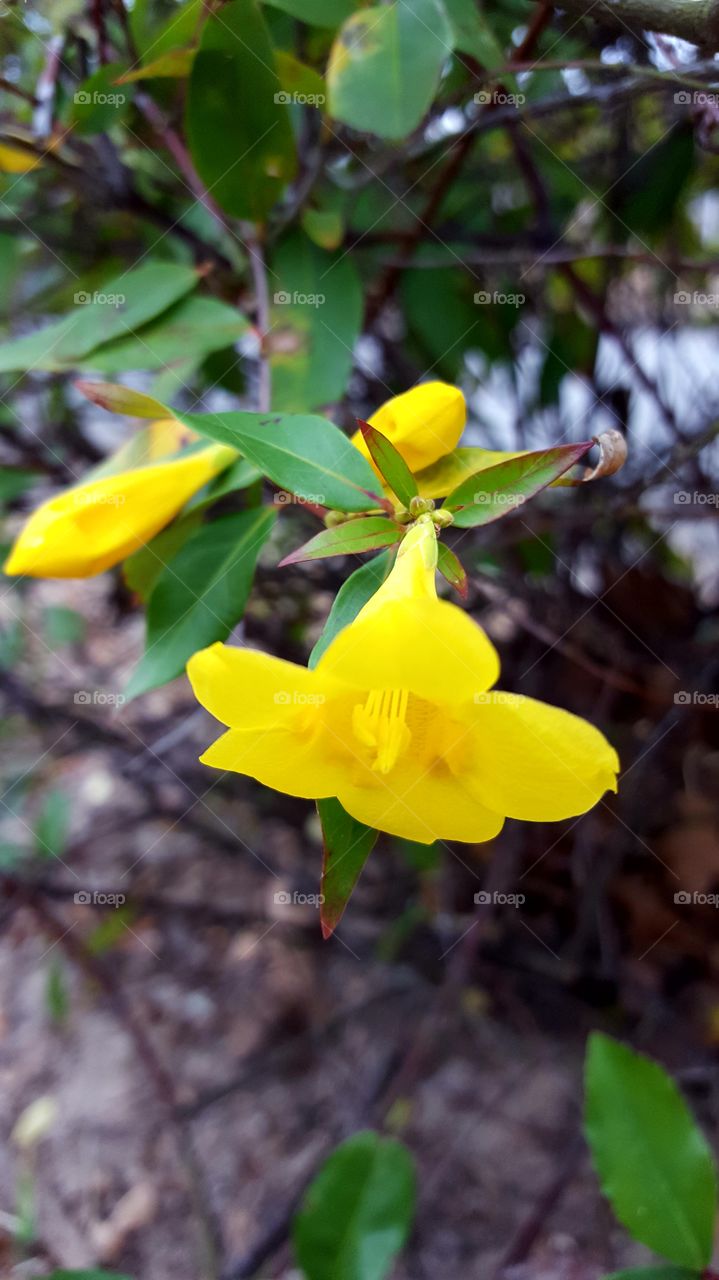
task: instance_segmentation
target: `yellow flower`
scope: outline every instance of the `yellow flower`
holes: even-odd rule
[[[101,477],[65,491],[41,505],[29,518],[16,541],[4,566],[5,574],[61,578],[88,577],[102,572],[123,560],[148,542],[174,518],[193,494],[237,456],[235,451],[220,445],[213,445],[182,457],[129,469]],[[163,423],[156,423],[160,438],[169,439]]]
[[[420,384],[383,404],[369,419],[370,424],[388,438],[405,460],[411,471],[416,472],[430,466],[455,448],[464,430],[466,419],[466,406],[463,394],[457,387],[436,381]],[[371,459],[361,433],[357,432],[351,440],[367,459]]]
[[[456,605],[437,599],[435,583],[437,545],[431,518],[421,516],[403,541],[392,573],[351,624],[334,639],[313,671],[256,651],[216,644],[192,656],[187,669],[197,699],[229,729],[200,757],[207,766],[244,773],[279,791],[306,798],[337,797],[348,812],[369,826],[425,843],[441,838],[476,842],[491,839],[500,831],[506,816],[537,821],[557,820],[586,812],[608,789],[616,790],[617,755],[601,733],[587,722],[567,712],[526,697],[488,692],[499,676],[499,657],[483,630]]]

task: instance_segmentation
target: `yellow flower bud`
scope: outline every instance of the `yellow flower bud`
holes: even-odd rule
[[[370,417],[369,423],[384,435],[400,453],[413,473],[428,467],[455,448],[463,432],[466,420],[466,406],[463,394],[458,388],[442,382],[436,381],[420,384],[385,403]],[[371,458],[359,430],[351,440],[365,457]]]
[[[3,569],[6,574],[54,578],[88,577],[102,572],[118,563],[147,543],[175,517],[193,494],[237,456],[235,451],[223,445],[213,445],[188,455],[111,474],[67,490],[41,505],[29,518],[16,541]]]

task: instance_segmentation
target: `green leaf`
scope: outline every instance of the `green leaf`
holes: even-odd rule
[[[701,1280],[700,1273],[693,1269],[687,1269],[682,1267],[666,1266],[634,1268],[613,1273],[604,1280]]]
[[[321,887],[321,899],[320,918],[323,937],[327,939],[334,931],[338,925],[368,857],[378,839],[378,832],[366,826],[348,814],[336,797],[316,801],[323,832],[324,848]]]
[[[332,255],[320,249],[304,234],[297,232],[283,239],[272,260],[274,300],[271,313],[272,329],[268,342],[271,364],[273,409],[298,413],[328,404],[343,396],[352,366],[354,346],[360,333],[363,307],[362,290],[356,269],[349,255]]]
[[[194,165],[213,197],[229,215],[262,222],[296,170],[295,146],[287,108],[282,99],[280,85],[274,66],[273,50],[263,17],[255,0],[231,0],[219,14],[210,14],[205,24],[188,83],[187,134]]]
[[[336,27],[350,15],[356,6],[356,0],[265,0],[265,2],[309,24],[326,27]]]
[[[6,467],[0,467],[0,504],[9,503],[37,483],[40,478],[39,474],[25,469]]]
[[[353,519],[335,527],[324,529],[281,561],[279,567],[301,562],[341,555],[357,554],[393,545],[402,539],[405,529],[386,517],[371,516]]]
[[[525,454],[481,471],[463,482],[447,498],[444,506],[453,513],[455,526],[467,528],[486,524],[511,513],[565,472],[592,448],[593,441],[573,445],[561,446]]]
[[[587,1051],[585,1129],[599,1181],[619,1220],[637,1240],[678,1265],[702,1270],[711,1259],[717,1202],[716,1170],[711,1152],[688,1107],[670,1076],[656,1063],[601,1033],[592,1034]]]
[[[160,575],[148,600],[146,650],[128,685],[126,696],[131,699],[182,674],[188,658],[198,650],[218,640],[224,640],[242,616],[252,584],[258,556],[272,529],[276,512],[266,507],[226,516],[200,529],[182,548]]]
[[[46,794],[34,823],[34,832],[37,853],[43,857],[61,857],[67,844],[70,822],[70,806],[67,794],[59,789],[53,789]]]
[[[312,1183],[295,1219],[293,1235],[297,1259],[308,1280],[383,1280],[408,1236],[415,1210],[415,1174],[411,1155],[402,1144],[372,1132],[361,1132],[341,1144],[329,1158]]]
[[[140,329],[96,350],[83,361],[84,366],[108,374],[114,374],[130,370],[185,369],[191,352],[191,363],[194,368],[210,353],[231,346],[249,330],[249,324],[238,310],[214,298],[198,296],[186,298]]]
[[[0,344],[0,372],[24,371],[30,369],[55,371],[74,366],[102,344],[127,335],[165,310],[198,285],[198,273],[194,268],[172,263],[151,262],[124,273],[103,284],[101,290],[80,289],[76,291],[73,311],[59,320],[29,335]]]
[[[383,477],[387,485],[406,507],[418,493],[417,483],[405,460],[388,438],[367,422],[357,419],[362,435],[375,465]]]
[[[493,69],[503,66],[505,62],[504,52],[500,42],[495,35],[484,13],[478,8],[476,0],[442,0],[452,29],[454,47],[460,51],[476,59],[486,68]]]
[[[171,412],[160,402],[127,386],[101,382],[90,382],[78,379],[75,384],[77,390],[93,403],[113,413],[148,419],[160,420],[172,416]]]
[[[151,55],[155,59],[168,51],[184,47],[193,43],[206,10],[205,0],[188,0],[184,5],[177,7],[163,23],[162,14],[156,0],[136,0],[130,12],[130,23],[135,43],[144,57]]]
[[[301,95],[299,102],[303,105],[303,97],[310,100],[304,105],[321,106],[326,100],[326,85],[322,76],[312,67],[301,61],[290,52],[277,49],[275,53],[275,67],[282,89],[291,94]]]
[[[430,466],[418,472],[416,478],[421,497],[443,498],[455,489],[465,480],[488,468],[516,457],[524,456],[527,451],[512,452],[487,450],[477,447],[459,447]]]
[[[271,414],[231,411],[226,413],[202,415],[173,411],[174,416],[200,434],[236,448],[276,485],[312,503],[345,511],[362,511],[378,506],[377,478],[366,460],[339,429],[326,419],[313,415]]]
[[[184,78],[190,73],[194,56],[194,49],[178,49],[168,50],[143,66],[132,70],[119,77],[115,83],[119,85],[130,83],[149,78]]]
[[[341,245],[344,234],[344,224],[341,214],[335,210],[323,210],[308,208],[303,211],[301,218],[301,226],[313,243],[326,250],[335,250]]]
[[[371,132],[385,138],[401,139],[418,126],[434,98],[443,65],[453,45],[452,32],[442,7],[436,0],[414,0],[411,6],[401,0],[389,5],[365,9],[349,18],[340,31],[331,53],[327,76],[330,115],[356,129]]]
[[[466,572],[460,561],[453,551],[444,543],[438,542],[437,547],[438,561],[437,566],[439,571],[450,584],[456,588],[462,598],[466,600],[468,589],[468,581]]]
[[[84,638],[86,633],[86,622],[84,617],[75,610],[64,606],[48,606],[43,612],[42,619],[43,638],[51,650],[74,644],[80,643]]]
[[[195,531],[202,523],[202,511],[198,509],[191,512],[186,508],[184,513],[127,559],[123,562],[122,573],[129,589],[137,594],[143,602],[147,602],[159,578],[166,566],[179,552]]]
[[[117,87],[117,81],[126,68],[126,64],[118,63],[110,63],[101,67],[83,83],[74,95],[70,117],[76,133],[87,136],[107,131],[124,119],[131,105],[131,92]]]
[[[393,562],[393,552],[385,551],[359,568],[344,582],[335,599],[324,627],[308,659],[309,669],[314,669],[325,651],[336,636],[355,619],[361,609],[384,582]]]

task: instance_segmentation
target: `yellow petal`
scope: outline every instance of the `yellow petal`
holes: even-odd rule
[[[336,637],[323,655],[316,669],[318,673],[364,689],[406,689],[439,706],[471,701],[495,682],[499,673],[499,659],[494,647],[482,629],[457,606],[441,600],[404,598],[389,601],[380,608],[362,614]]]
[[[386,777],[375,775],[373,786],[343,785],[338,794],[339,801],[351,815],[368,826],[382,830],[396,836],[428,844],[437,839],[451,839],[474,843],[492,839],[502,828],[503,816],[489,810],[469,794],[441,761],[424,773],[410,759],[402,767],[395,769]]]
[[[300,711],[307,711],[324,705],[328,698],[338,693],[336,682],[319,676],[317,672],[256,650],[228,646],[218,642],[194,654],[187,663],[187,672],[196,698],[214,716],[223,723],[239,729],[264,729],[285,725]]]
[[[463,394],[457,387],[436,381],[421,384],[383,404],[369,419],[370,424],[386,436],[400,453],[413,472],[427,467],[455,448],[463,432],[466,420],[466,406]],[[360,431],[353,436],[353,444],[372,461]]]
[[[191,496],[228,463],[230,451],[221,446],[212,446],[183,458],[106,476],[68,490],[45,503],[31,515],[14,545],[4,568],[6,574],[62,578],[85,577],[100,573],[124,559],[149,541],[176,516]]]
[[[592,808],[607,790],[616,791],[616,774],[620,766],[617,754],[600,731],[583,719],[559,708],[519,695],[492,693],[476,706],[472,751],[468,752],[467,773],[462,779],[475,796],[493,810],[510,817],[535,821],[552,821],[581,814]]]
[[[325,736],[320,726],[317,732],[304,734],[291,727],[275,727],[264,729],[230,729],[211,745],[200,758],[202,764],[219,769],[245,774],[278,791],[301,798],[318,799],[336,795],[338,789],[346,778],[346,767],[337,758],[332,739]]]

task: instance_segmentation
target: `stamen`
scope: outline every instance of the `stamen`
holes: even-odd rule
[[[352,723],[353,731],[361,743],[375,751],[375,757],[371,766],[372,770],[387,775],[395,765],[401,753],[405,750],[411,739],[411,734],[406,724],[409,695],[409,691],[400,689],[371,690],[364,705],[357,704],[353,710]]]

